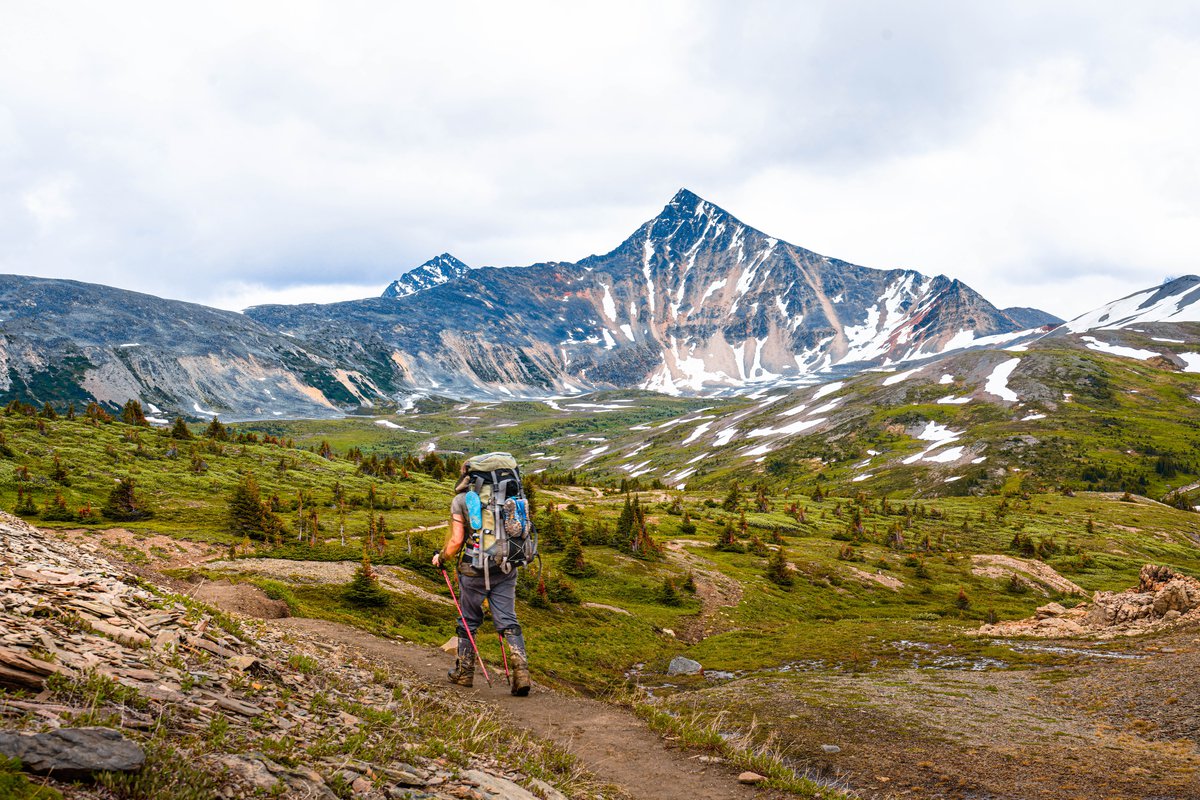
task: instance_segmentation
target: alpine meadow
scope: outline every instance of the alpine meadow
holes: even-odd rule
[[[0,800],[1197,800],[1200,796],[1200,161],[1200,7],[1193,4],[880,2],[673,0],[653,3],[218,1],[197,8],[126,2],[0,5]]]

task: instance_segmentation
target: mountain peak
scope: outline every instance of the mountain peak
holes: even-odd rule
[[[660,217],[677,218],[687,216],[706,216],[712,213],[727,215],[725,211],[686,188],[680,188],[664,208]]]
[[[1191,322],[1200,322],[1200,276],[1186,275],[1165,281],[1163,284],[1134,293],[1067,322],[1064,326],[1066,332],[1079,333],[1096,329],[1117,330],[1137,324]]]
[[[411,295],[457,279],[469,272],[471,268],[466,264],[451,254],[447,252],[439,255],[410,270],[394,281],[384,291],[381,297],[394,299]]]

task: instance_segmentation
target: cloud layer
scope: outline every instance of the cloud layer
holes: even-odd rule
[[[870,3],[449,3],[419,9],[407,3],[254,4],[32,4],[0,10],[0,271],[91,280],[230,308],[271,300],[327,300],[376,294],[399,273],[446,249],[473,265],[569,260],[612,248],[684,185],[773,235],[833,256],[879,268],[902,266],[961,278],[1001,305],[1035,305],[1068,316],[1178,274],[1195,272],[1200,240],[1200,14],[1193,5]]]

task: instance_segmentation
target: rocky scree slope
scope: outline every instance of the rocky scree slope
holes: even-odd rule
[[[488,710],[396,669],[367,664],[321,640],[235,620],[132,577],[95,554],[54,539],[14,517],[0,515],[0,755],[23,757],[67,797],[96,797],[88,784],[77,786],[63,781],[88,776],[121,796],[182,796],[201,798],[236,798],[278,793],[296,798],[475,798],[562,798],[556,788],[513,767],[518,763],[564,783],[573,796],[596,796],[595,787],[565,773],[571,761],[547,744],[507,730]]]
[[[381,350],[369,335],[355,341],[302,342],[267,328],[245,315],[94,284],[10,275],[0,275],[0,398],[59,404],[96,400],[116,407],[135,397],[150,405],[148,411],[202,418],[220,413],[225,419],[337,415],[345,407],[397,392],[405,377],[386,350]]]

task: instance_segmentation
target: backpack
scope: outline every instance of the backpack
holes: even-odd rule
[[[490,569],[496,568],[506,575],[514,568],[529,565],[537,556],[537,533],[530,515],[517,462],[511,454],[498,452],[470,458],[465,479],[468,488],[466,499],[468,530],[463,556],[474,568],[483,570],[485,586],[490,589]]]

